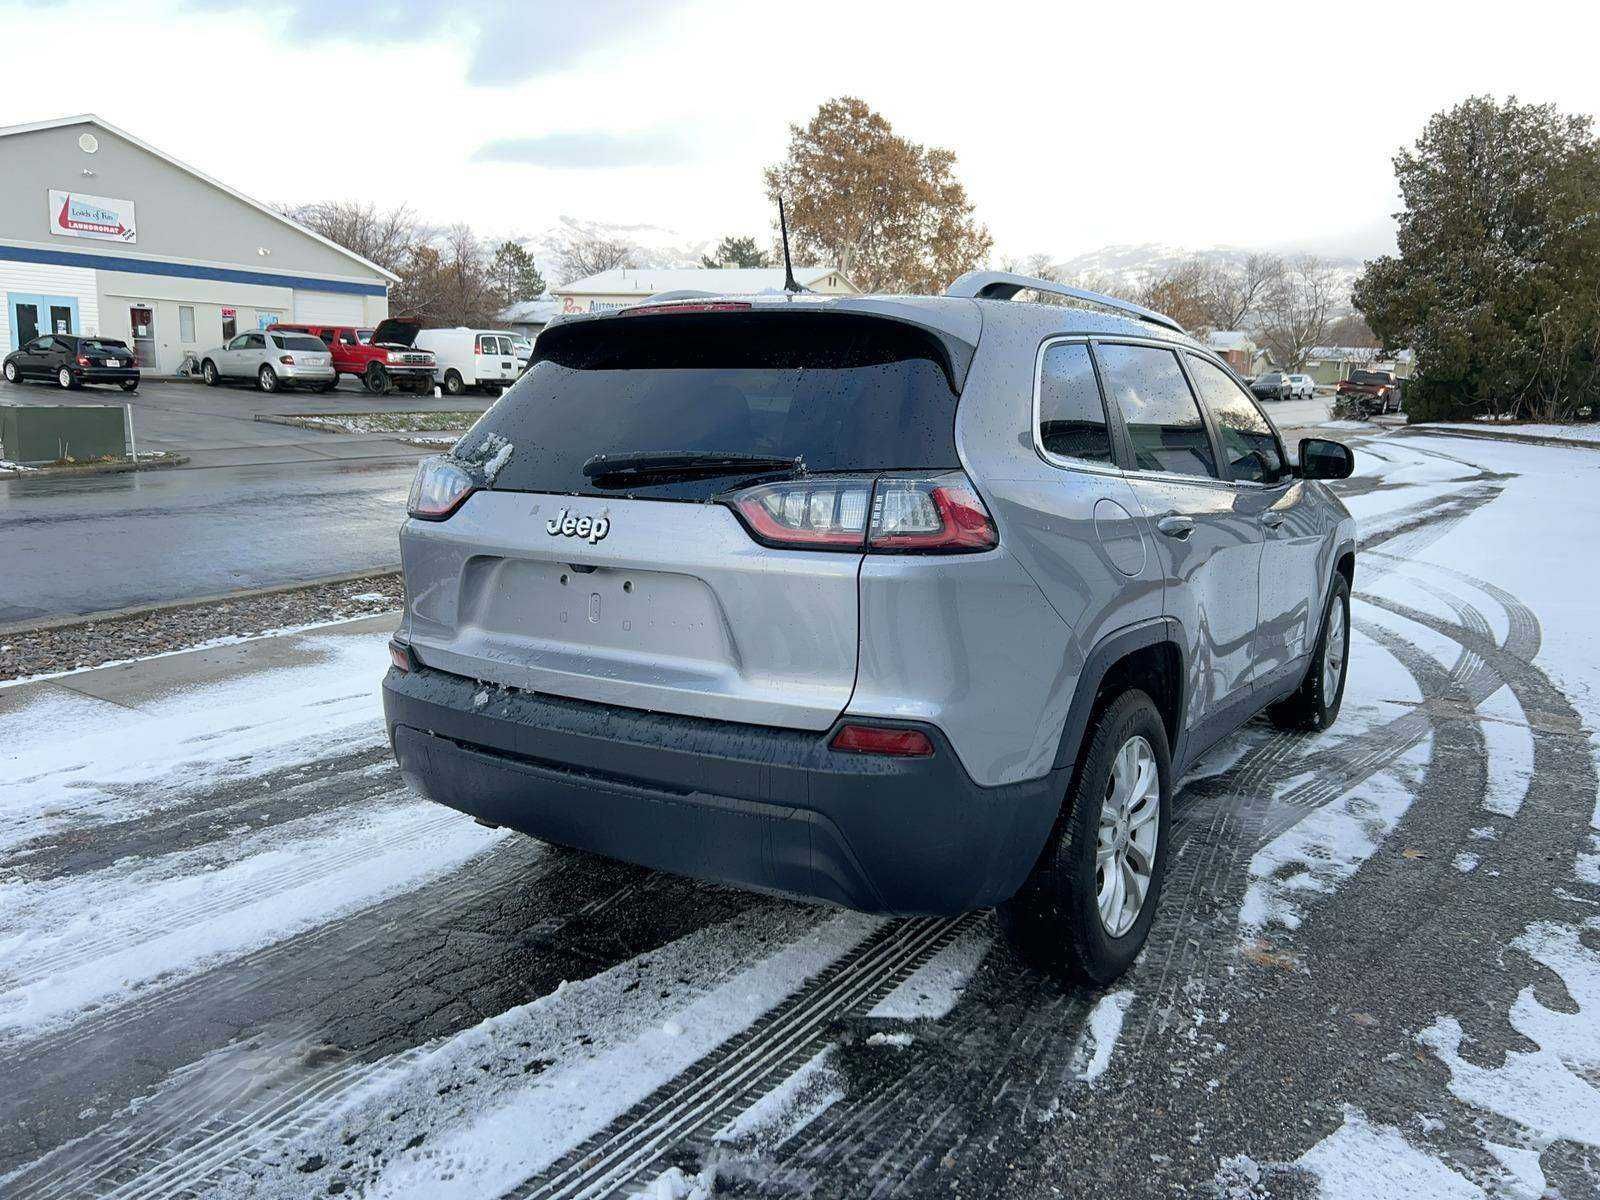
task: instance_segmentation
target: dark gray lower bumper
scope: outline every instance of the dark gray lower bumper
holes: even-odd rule
[[[1066,787],[1067,771],[996,789],[974,785],[940,731],[921,725],[937,749],[926,758],[890,758],[831,751],[828,732],[785,730],[653,713],[490,688],[488,704],[474,706],[477,682],[420,666],[407,674],[391,669],[382,689],[393,751],[408,781],[428,797],[475,816],[549,841],[671,872],[889,914],[949,914],[998,903],[1017,891],[1046,840]]]

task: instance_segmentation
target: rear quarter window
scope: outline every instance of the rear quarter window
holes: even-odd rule
[[[581,473],[591,456],[649,452],[719,452],[803,459],[811,473],[957,467],[954,426],[957,399],[948,346],[929,331],[902,322],[858,314],[750,312],[624,316],[552,327],[539,337],[530,370],[461,440],[458,452],[469,459],[505,442],[514,450],[493,483],[501,489],[596,495],[634,494],[671,499],[707,499],[741,482],[735,476],[630,486],[626,493],[597,485]]]

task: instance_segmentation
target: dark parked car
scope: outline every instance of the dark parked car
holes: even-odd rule
[[[121,340],[66,334],[37,336],[4,359],[3,371],[6,382],[17,383],[27,379],[51,380],[64,389],[76,389],[86,384],[114,384],[131,393],[139,385],[140,373],[133,352]]]
[[[1294,387],[1289,376],[1281,372],[1267,372],[1256,377],[1250,384],[1251,390],[1258,399],[1269,400],[1289,400],[1292,396]]]

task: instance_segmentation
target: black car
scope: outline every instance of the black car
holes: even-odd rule
[[[116,339],[65,334],[46,334],[34,338],[4,359],[3,372],[6,382],[17,383],[27,379],[50,380],[65,389],[76,389],[86,384],[117,384],[126,392],[134,392],[140,381],[140,372],[133,353],[124,342]]]
[[[1269,372],[1256,377],[1250,384],[1251,391],[1258,399],[1269,400],[1287,400],[1291,397],[1292,386],[1287,375],[1281,372]]]

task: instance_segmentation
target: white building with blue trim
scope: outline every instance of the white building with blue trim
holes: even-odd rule
[[[34,336],[55,332],[83,333],[123,339],[133,348],[147,372],[174,373],[187,353],[197,354],[241,332],[285,320],[372,326],[388,314],[388,287],[397,277],[274,210],[177,160],[92,114],[0,128],[0,295],[6,307],[0,319],[0,357]]]

